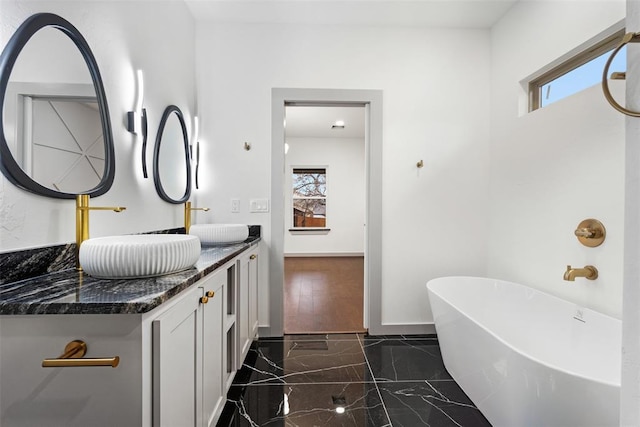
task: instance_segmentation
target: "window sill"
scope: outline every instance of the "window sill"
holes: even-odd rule
[[[292,228],[288,231],[293,235],[325,235],[329,233],[331,229],[327,228]]]

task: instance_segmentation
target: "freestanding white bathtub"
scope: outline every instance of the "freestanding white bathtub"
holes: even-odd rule
[[[470,277],[446,277],[428,281],[427,287],[445,367],[469,397],[494,427],[606,427],[619,425],[619,408],[621,349],[621,321],[522,285],[505,281]]]

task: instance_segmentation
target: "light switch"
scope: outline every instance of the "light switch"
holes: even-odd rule
[[[269,212],[269,199],[251,199],[249,204],[250,210],[250,212],[261,212],[259,213]]]
[[[240,200],[238,199],[231,199],[231,212],[234,213],[239,213],[240,211]]]

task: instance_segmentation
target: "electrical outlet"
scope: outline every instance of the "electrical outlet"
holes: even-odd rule
[[[250,208],[250,212],[258,212],[262,213],[269,212],[269,199],[251,199],[249,204]]]
[[[231,199],[231,212],[234,213],[239,213],[240,211],[240,200],[238,199]]]

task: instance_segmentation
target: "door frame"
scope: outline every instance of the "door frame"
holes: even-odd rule
[[[269,253],[269,325],[260,328],[260,336],[282,336],[284,325],[284,181],[285,168],[284,153],[285,131],[285,105],[335,105],[356,104],[365,106],[365,184],[366,188],[365,229],[364,316],[363,322],[370,334],[375,335],[382,333],[382,190],[382,90],[272,88],[271,187],[271,235]]]

